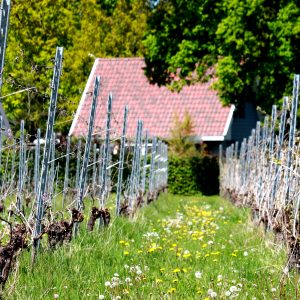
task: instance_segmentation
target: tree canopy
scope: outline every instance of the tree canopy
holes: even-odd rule
[[[18,128],[21,119],[25,119],[27,129],[30,133],[34,133],[38,127],[44,128],[47,115],[53,64],[56,46],[64,46],[63,72],[58,99],[58,114],[55,131],[68,132],[72,119],[95,58],[100,57],[126,57],[142,55],[142,38],[146,29],[146,21],[150,10],[143,0],[116,0],[112,1],[102,0],[13,0],[12,4],[4,73],[3,95],[28,88],[33,88],[25,92],[3,99],[3,104],[13,127]]]
[[[218,92],[224,104],[233,103],[239,105],[246,101],[250,101],[268,111],[273,103],[278,101],[285,93],[290,94],[293,74],[300,72],[300,0],[294,0],[162,0],[156,5],[148,19],[148,30],[144,38],[146,69],[146,74],[151,82],[161,85],[169,85],[174,89],[180,90],[183,85],[205,80],[212,76],[216,77],[213,86]]]

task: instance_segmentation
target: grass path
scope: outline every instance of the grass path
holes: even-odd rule
[[[109,228],[100,232],[88,233],[83,229],[80,236],[70,244],[53,252],[47,251],[39,256],[33,273],[29,269],[30,253],[25,253],[20,261],[18,274],[11,279],[5,299],[160,299],[299,299],[297,292],[298,279],[296,275],[281,280],[285,257],[284,251],[266,241],[260,231],[251,224],[248,211],[235,208],[231,204],[217,196],[211,197],[196,196],[190,197],[163,195],[159,200],[141,210],[134,220],[115,219]]]

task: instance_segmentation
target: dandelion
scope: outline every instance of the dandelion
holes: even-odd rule
[[[229,290],[231,291],[229,292],[233,292],[232,293],[237,291],[237,287],[235,286],[231,286]]]
[[[111,282],[110,281],[106,281],[104,285],[106,286],[104,287],[110,287],[111,286]]]
[[[127,277],[126,279],[125,277],[125,282],[128,283],[132,282],[131,281],[131,278]]]
[[[231,292],[230,291],[226,291],[225,294],[225,296],[229,297],[231,294]]]
[[[242,254],[246,257],[248,256],[248,252],[246,251]]]
[[[271,292],[276,292],[276,288],[272,287],[274,288],[271,288]]]
[[[181,270],[178,268],[177,268],[173,270],[173,273],[179,273]]]
[[[220,281],[224,278],[223,277],[222,275],[218,275],[217,278],[218,281]]]
[[[59,295],[57,294],[55,294],[53,295],[54,299],[58,299],[59,297]]]
[[[217,293],[213,291],[210,295],[211,298],[216,298],[217,297]]]
[[[119,274],[118,273],[114,273],[115,278],[116,277],[119,277]]]
[[[129,255],[129,252],[128,251],[124,251],[123,254],[125,255]]]
[[[101,294],[100,294],[98,298],[101,299],[105,299],[105,296]]]
[[[200,271],[196,271],[195,273],[195,277],[198,279],[200,279],[202,277],[202,273]]]
[[[168,291],[168,293],[173,293],[177,290],[174,288],[170,288]]]
[[[164,280],[159,279],[156,279],[156,283],[160,283]]]

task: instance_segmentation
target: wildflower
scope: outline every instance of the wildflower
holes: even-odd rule
[[[59,298],[59,295],[57,294],[55,294],[53,295],[54,299],[55,299]]]
[[[106,287],[110,287],[111,286],[111,282],[110,281],[106,281],[105,284]]]
[[[125,277],[125,282],[128,283],[132,282],[131,281],[131,278],[127,277],[126,279]]]
[[[173,273],[179,273],[181,270],[178,268],[177,268],[173,270]]]
[[[213,291],[210,295],[211,298],[216,298],[217,297],[217,293]]]
[[[209,242],[208,240],[208,245],[212,245],[213,243],[213,241],[211,239]]]
[[[223,277],[222,275],[218,275],[217,278],[218,281],[220,281],[224,278]]]
[[[198,279],[200,279],[202,277],[202,273],[200,271],[196,271],[195,273],[195,277]]]
[[[129,252],[128,251],[124,251],[123,255],[124,254],[125,255],[129,255]]]
[[[164,280],[159,279],[156,279],[156,283],[160,283]]]
[[[162,272],[165,271],[165,268],[160,268],[161,273]]]
[[[123,294],[129,294],[129,291],[126,289],[124,289],[123,292]]]
[[[231,294],[231,292],[230,291],[226,291],[225,294],[225,296],[229,297]]]
[[[276,288],[271,288],[271,292],[276,292]]]
[[[177,290],[174,288],[170,288],[168,291],[168,293],[173,293]]]
[[[243,254],[245,257],[248,256],[248,252],[246,250]]]
[[[121,296],[117,296],[113,299],[117,300],[121,299]]]
[[[105,296],[101,294],[99,295],[99,299],[105,299]]]
[[[119,277],[119,274],[118,273],[114,273],[115,278],[116,277]]]
[[[142,273],[142,272],[139,268],[136,272],[137,275],[141,275]]]
[[[178,279],[175,279],[171,282],[176,283],[178,282]]]
[[[128,269],[129,267],[126,263],[124,266],[125,269]]]

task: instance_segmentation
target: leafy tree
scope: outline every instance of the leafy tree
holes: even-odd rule
[[[167,84],[175,89],[179,89],[185,84],[191,84],[197,81],[216,75],[217,79],[213,87],[218,90],[223,104],[231,103],[240,104],[246,101],[251,101],[269,111],[271,105],[282,97],[284,93],[290,93],[293,73],[300,73],[300,66],[298,62],[300,51],[300,0],[193,0],[189,1],[179,0],[165,0],[158,3],[148,20],[148,29],[144,42],[145,47],[146,73],[152,83]]]
[[[58,103],[58,113],[55,130],[64,132],[68,131],[93,63],[96,57],[140,56],[142,52],[142,37],[146,29],[146,22],[149,11],[143,0],[117,0],[113,1],[85,0],[25,0],[14,0],[12,6],[8,43],[4,77],[3,95],[27,88],[34,88],[22,93],[3,99],[3,105],[13,126],[18,128],[20,119],[25,119],[27,130],[31,133],[35,133],[38,127],[44,128],[47,115],[54,55],[56,46],[64,46],[64,52],[63,73],[60,87]]]

